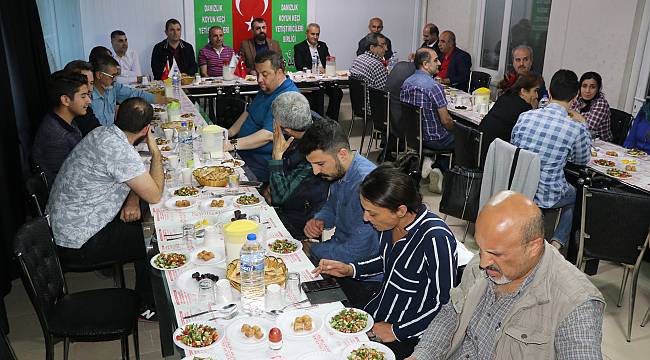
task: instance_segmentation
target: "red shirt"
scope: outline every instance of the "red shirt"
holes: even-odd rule
[[[452,55],[455,49],[454,49],[447,55],[445,55],[443,60],[441,64],[440,70],[437,76],[438,76],[442,79],[448,78],[447,77],[447,72]]]

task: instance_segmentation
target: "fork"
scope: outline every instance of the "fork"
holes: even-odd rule
[[[237,310],[227,315],[221,316],[216,316],[209,319],[206,321],[211,321],[220,319],[223,320],[229,320],[235,317],[240,312]]]

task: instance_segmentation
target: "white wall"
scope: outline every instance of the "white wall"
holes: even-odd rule
[[[354,58],[358,40],[368,33],[367,25],[370,18],[377,16],[384,20],[384,32],[392,41],[393,50],[397,50],[399,59],[403,59],[419,45],[421,28],[419,17],[421,0],[308,0],[308,15],[307,22],[318,22],[321,26],[321,40],[327,42],[331,54],[337,57],[337,68],[348,69]],[[83,58],[87,58],[89,52],[94,46],[102,45],[110,48],[110,32],[116,29],[125,31],[129,40],[129,46],[138,52],[143,72],[151,74],[150,59],[152,47],[164,38],[164,24],[167,19],[173,17],[178,19],[183,25],[183,40],[194,43],[193,18],[191,12],[193,8],[193,0],[82,0],[81,5],[81,12],[83,35]]]
[[[427,22],[433,22],[439,29],[441,33],[446,30],[450,30],[455,33],[457,46],[458,47],[468,52],[472,55],[472,65],[476,63],[478,58],[472,51],[475,41],[474,36],[475,28],[478,29],[478,24],[476,24],[476,18],[477,0],[428,0],[427,17]],[[418,33],[421,38],[421,28]]]

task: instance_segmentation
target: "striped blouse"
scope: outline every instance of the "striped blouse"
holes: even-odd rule
[[[373,297],[364,309],[372,316],[375,322],[386,322],[392,324],[392,329],[396,338],[401,341],[411,338],[419,338],[440,309],[449,299],[449,292],[455,282],[457,262],[456,238],[443,220],[422,206],[419,210],[413,223],[406,227],[407,235],[393,244],[392,239],[392,230],[380,232],[380,256],[364,261],[353,263],[354,277],[360,279],[383,273],[384,277],[381,291]]]

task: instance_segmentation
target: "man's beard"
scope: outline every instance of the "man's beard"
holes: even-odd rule
[[[488,266],[484,269],[486,270],[490,269],[489,270],[497,272],[502,275],[498,278],[494,278],[490,276],[487,276],[494,284],[499,285],[504,285],[508,284],[512,282],[512,280],[506,277],[501,271],[499,267],[493,264],[493,265]]]
[[[260,33],[256,35],[255,36],[255,40],[259,42],[265,41],[266,39],[266,33]]]
[[[333,182],[338,180],[345,176],[345,170],[338,158],[335,158],[336,164],[335,162],[336,168],[336,173],[332,175],[325,174],[321,173],[318,176],[327,181]]]

